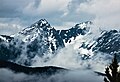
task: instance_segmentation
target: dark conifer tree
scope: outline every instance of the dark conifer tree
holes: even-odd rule
[[[106,68],[105,72],[106,76],[104,78],[104,82],[120,82],[120,72],[118,72],[118,67],[119,67],[116,55],[115,53],[112,63]]]

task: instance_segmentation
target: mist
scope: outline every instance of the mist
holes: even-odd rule
[[[6,69],[0,69],[0,82],[89,82],[87,81],[94,82],[102,82],[103,78],[102,76],[99,76],[92,71],[90,70],[72,70],[68,72],[64,73],[60,73],[47,77],[49,76],[43,75],[27,75],[23,73],[15,73],[10,70]]]

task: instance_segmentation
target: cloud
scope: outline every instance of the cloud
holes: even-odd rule
[[[55,26],[64,28],[68,27],[66,28],[70,27],[70,22],[73,23],[77,22],[78,23],[84,21],[90,20],[92,17],[91,15],[83,12],[79,13],[76,13],[75,11],[79,5],[80,4],[84,2],[86,2],[86,0],[30,0],[26,1],[22,0],[10,0],[12,1],[6,0],[2,0],[4,1],[0,1],[1,5],[0,3],[0,16],[1,18],[15,18],[19,19],[22,24],[23,22],[23,25],[29,26],[29,25],[42,18],[43,18],[47,19],[50,23],[51,25],[55,27]],[[3,22],[9,21],[8,20],[9,19],[6,19],[6,21]],[[75,25],[71,25],[71,27],[73,26]],[[12,21],[14,21],[13,19]]]
[[[29,3],[34,0],[23,1],[25,0],[16,0],[18,1],[14,0],[0,0],[0,17],[3,18],[8,18],[9,16],[9,18],[13,17],[17,17],[21,15],[22,13],[21,12],[24,7]]]
[[[17,17],[23,15],[38,16],[43,16],[44,14],[49,15],[50,13],[54,14],[52,13],[56,14],[55,13],[57,14],[59,12],[64,13],[66,11],[68,3],[72,0],[26,0],[28,1],[20,0],[15,1],[17,0],[10,0],[12,1],[8,0],[1,0],[0,3],[0,10],[1,14],[0,12],[0,17],[4,17],[2,18],[9,17]]]
[[[28,1],[20,0],[0,0],[0,18],[2,18],[2,20],[0,20],[0,22],[8,23],[8,22],[24,26],[29,26],[36,21],[42,18],[45,18],[51,25],[51,26],[62,29],[63,28],[69,28],[73,26],[72,24],[78,23],[86,21],[90,21],[90,20],[94,22],[95,27],[94,29],[100,28],[105,29],[119,29],[120,25],[119,23],[120,15],[120,5],[119,7],[120,1],[118,0],[114,1],[114,0],[77,0],[26,0]],[[11,20],[8,19],[11,18],[15,18]],[[16,22],[19,21],[19,23]],[[17,19],[19,20],[16,20]]]
[[[37,75],[39,74],[35,75],[27,75],[23,73],[15,73],[10,70],[6,69],[0,69],[0,82],[89,82],[87,81],[94,82],[101,82],[103,81],[103,77],[99,76],[92,71],[90,70],[73,70],[68,72],[55,74],[55,75],[48,76],[42,75]]]
[[[17,33],[19,31],[21,31],[19,30],[23,27],[19,26],[21,25],[15,24],[3,23],[0,23],[0,35],[9,35]]]
[[[13,18],[17,19],[16,18],[20,20],[21,23],[23,23],[23,25],[28,26],[42,18],[44,18],[48,20],[53,26],[58,26],[63,24],[64,23],[64,19],[61,19],[61,17],[62,17],[66,14],[67,14],[68,9],[68,5],[71,0],[26,0],[28,1],[20,0],[10,0],[12,1],[8,0],[2,0],[4,1],[0,1],[0,18],[4,19],[0,21],[0,22],[2,21],[3,23],[3,20],[5,24],[7,21],[8,23],[9,18]],[[12,22],[17,23],[13,20],[10,20],[9,22],[14,21]]]
[[[14,34],[21,30],[27,26],[23,27],[25,26],[22,24],[20,19],[18,18],[0,18],[0,35],[9,35]]]
[[[98,25],[95,27],[102,27],[104,29],[115,29],[113,28],[119,29],[120,25],[119,21],[120,17],[120,4],[119,6],[120,2],[119,0],[113,1],[115,0],[98,0],[100,1],[96,0],[87,0],[89,1],[80,4],[76,11],[79,12],[84,12],[92,14],[96,16],[94,20],[93,20],[96,25]]]
[[[36,16],[46,16],[47,15],[52,17],[57,14],[61,14],[59,15],[63,14],[65,14],[63,13],[67,10],[67,6],[70,1],[71,0],[42,0],[38,2],[38,1],[38,0],[37,1],[37,2],[36,1],[29,3],[30,4],[26,6],[23,11],[24,14]],[[36,4],[37,3],[38,3],[37,6],[36,8]]]

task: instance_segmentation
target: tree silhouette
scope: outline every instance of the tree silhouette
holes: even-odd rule
[[[115,53],[112,63],[106,68],[105,72],[106,76],[104,78],[104,82],[120,82],[120,72],[118,72],[118,67],[119,67],[116,54]]]

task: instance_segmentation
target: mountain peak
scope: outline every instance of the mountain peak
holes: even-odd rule
[[[48,23],[46,19],[40,19],[38,22],[45,24]]]
[[[39,33],[40,30],[43,30],[51,28],[50,24],[48,23],[46,19],[41,19],[39,20],[30,26],[24,29],[20,32],[18,33],[21,34],[26,35],[30,35],[34,33]]]
[[[75,27],[80,27],[78,28],[84,29],[93,23],[90,21],[85,21],[87,22],[83,22],[75,25]]]
[[[50,27],[50,25],[47,21],[46,19],[41,19],[29,27],[35,27],[39,28]]]

